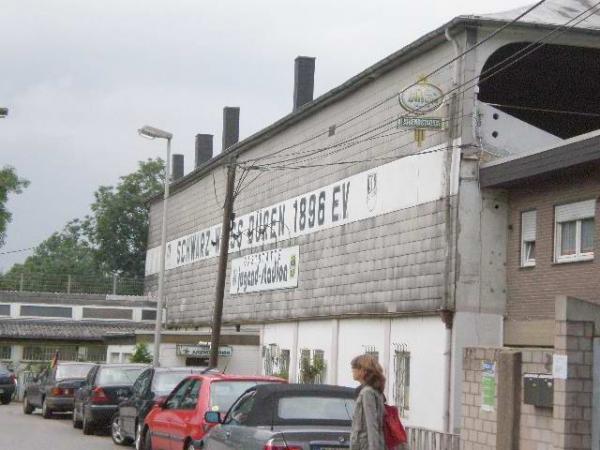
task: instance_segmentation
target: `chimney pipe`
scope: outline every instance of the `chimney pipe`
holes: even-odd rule
[[[172,154],[172,181],[175,181],[180,178],[184,175],[184,154]]]
[[[207,134],[197,134],[195,144],[195,168],[198,168],[213,157],[213,135]]]
[[[225,150],[239,141],[239,123],[240,107],[224,107],[223,112],[223,123],[222,146],[223,153]]]
[[[294,111],[313,100],[314,87],[315,57],[298,56],[295,60],[294,77],[294,87],[293,110]]]

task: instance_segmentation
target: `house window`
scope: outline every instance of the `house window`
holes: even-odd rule
[[[315,350],[305,349],[301,349],[299,361],[299,371],[298,382],[305,384],[322,384],[325,379],[325,364],[324,351],[316,349]]]
[[[394,356],[395,385],[394,386],[394,397],[395,403],[401,415],[406,417],[406,413],[409,409],[410,368],[410,352],[402,350],[396,350]]]
[[[555,209],[555,262],[561,263],[566,262],[589,260],[593,259],[594,255],[595,221],[595,216],[596,200],[589,200],[580,202],[557,206]]]
[[[272,344],[263,347],[263,362],[264,374],[268,376],[277,376],[285,379],[289,379],[290,350],[286,349],[280,349],[276,344]]]
[[[0,345],[0,360],[10,360],[12,356],[12,349],[11,345]]]
[[[535,266],[536,233],[536,227],[537,211],[528,211],[521,214],[521,266],[525,267],[530,266]]]

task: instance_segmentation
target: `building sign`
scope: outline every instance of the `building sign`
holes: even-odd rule
[[[495,410],[496,400],[496,364],[492,361],[482,361],[481,394],[482,392],[481,405],[481,410],[490,412]]]
[[[568,355],[555,354],[553,357],[553,366],[552,370],[553,374],[553,378],[557,379],[566,380],[568,377]]]
[[[439,130],[443,129],[443,122],[441,118],[421,117],[407,117],[403,116],[399,118],[398,123],[398,128],[413,128],[424,129]]]
[[[440,199],[445,195],[444,182],[444,164],[447,149],[446,144],[430,148],[426,152],[403,157],[381,166],[362,172],[315,190],[236,217],[231,232],[229,253],[271,244],[278,244],[286,240],[396,211]],[[217,224],[167,242],[166,259],[166,269],[170,270],[208,258],[217,257],[219,252],[221,225]],[[159,272],[160,246],[147,251],[146,266],[146,276]]]
[[[206,344],[192,345],[194,344],[176,344],[176,355],[178,356],[194,358],[206,358],[210,357],[210,345]],[[219,357],[231,357],[234,349],[230,346],[220,346],[218,353]]]
[[[230,294],[235,294],[287,288],[294,288],[298,286],[299,252],[299,246],[285,248],[280,248],[244,256],[233,260],[231,266],[230,289]]]
[[[442,106],[444,99],[444,93],[440,88],[422,79],[417,83],[403,90],[399,97],[399,104],[407,111],[418,115],[425,114],[435,111]]]

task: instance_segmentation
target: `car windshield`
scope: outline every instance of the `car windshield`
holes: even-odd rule
[[[85,378],[90,370],[93,366],[89,364],[72,364],[67,365],[58,365],[56,372],[56,379],[58,380],[72,378]]]
[[[154,378],[152,390],[158,395],[164,395],[169,394],[178,383],[187,376],[188,376],[193,372],[188,370],[186,371],[176,371],[160,372],[156,374]]]
[[[248,389],[257,385],[270,383],[266,381],[255,381],[241,380],[239,381],[213,381],[210,386],[210,407],[212,411],[217,411],[226,412],[237,399]]]
[[[355,400],[348,398],[317,396],[292,396],[281,398],[278,403],[278,417],[285,420],[334,420],[351,422],[353,413]]]
[[[97,380],[97,384],[102,386],[121,385],[132,385],[138,376],[146,367],[101,367]]]

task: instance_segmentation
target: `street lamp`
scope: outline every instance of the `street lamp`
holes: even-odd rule
[[[145,126],[138,130],[140,136],[150,139],[154,139],[158,138],[167,140],[167,156],[165,166],[164,193],[161,238],[160,263],[158,289],[158,297],[156,317],[154,343],[153,366],[158,367],[159,365],[162,319],[162,311],[164,300],[164,284],[165,272],[167,217],[167,205],[169,194],[169,186],[170,170],[169,172],[171,142],[173,134],[150,126]]]
[[[0,107],[0,118],[6,118],[7,114],[8,116],[9,109],[5,107]]]

